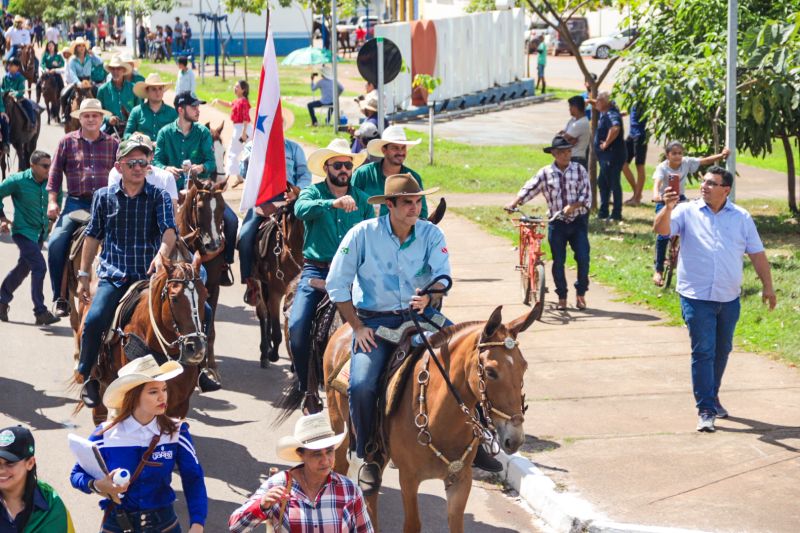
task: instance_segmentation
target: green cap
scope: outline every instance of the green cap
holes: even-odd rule
[[[148,136],[141,133],[135,133],[126,140],[122,141],[119,145],[115,159],[119,160],[127,155],[134,150],[138,149],[144,151],[149,155],[153,150],[152,142]]]

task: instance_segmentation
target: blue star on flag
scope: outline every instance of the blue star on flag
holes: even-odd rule
[[[264,114],[266,115],[259,115],[257,118],[256,125],[256,129],[262,131],[263,133],[267,133],[266,132],[264,128],[264,123],[268,117],[268,115]]]

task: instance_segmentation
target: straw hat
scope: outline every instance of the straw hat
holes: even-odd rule
[[[90,45],[89,41],[84,38],[85,37],[80,36],[71,42],[69,46],[70,53],[74,55],[75,53],[75,48],[78,46],[84,46],[88,52]]]
[[[332,447],[337,448],[342,442],[346,434],[346,430],[338,434],[333,431],[326,410],[319,413],[302,417],[296,421],[293,435],[280,438],[276,447],[278,457],[291,462],[299,462],[303,460],[297,452],[298,447],[310,450],[320,450]]]
[[[89,112],[101,113],[105,116],[110,116],[113,114],[108,111],[103,109],[101,102],[97,99],[89,98],[82,101],[78,110],[72,112],[70,116],[75,119],[79,119],[81,114]]]
[[[65,46],[60,52],[62,56],[66,54],[68,54],[72,55],[72,51],[70,47],[69,46]]]
[[[103,402],[109,409],[120,409],[127,392],[140,385],[154,381],[166,381],[182,373],[184,368],[176,361],[170,360],[159,366],[152,354],[132,360],[118,371],[118,377],[107,387],[103,396]]]
[[[388,144],[397,144],[404,145],[411,147],[418,145],[421,141],[421,139],[417,139],[416,141],[409,141],[402,126],[397,125],[389,127],[384,130],[381,138],[370,141],[367,146],[367,150],[369,154],[375,157],[384,158],[381,148]]]
[[[281,110],[283,121],[283,130],[288,131],[293,125],[295,121],[295,116],[291,110],[287,108],[282,107]]]
[[[361,110],[370,110],[374,112],[378,112],[379,107],[377,91],[372,91],[358,100],[358,104]]]
[[[425,196],[436,192],[440,189],[436,187],[430,189],[422,190],[414,177],[410,174],[398,174],[387,177],[384,183],[384,194],[370,197],[367,201],[371,204],[383,204],[386,199],[407,196]]]
[[[118,55],[122,62],[128,63],[135,69],[140,65],[140,61],[134,58],[133,57],[130,52],[126,51]]]
[[[324,64],[320,69],[320,75],[324,78],[328,79],[332,79],[333,78],[333,74],[331,66],[327,64]]]
[[[13,20],[14,23],[20,22],[24,22],[25,20],[22,16],[18,15],[16,15]]]
[[[122,61],[118,55],[112,58],[106,65],[106,69],[117,68],[121,68],[125,70],[126,75],[132,72],[133,68],[129,63]]]
[[[337,138],[332,140],[326,148],[318,149],[309,156],[308,161],[308,167],[312,174],[319,176],[327,176],[324,166],[328,159],[340,156],[346,156],[352,158],[354,167],[355,168],[359,167],[366,160],[367,154],[363,151],[357,154],[350,151],[350,147],[345,139]]]
[[[147,87],[156,87],[160,86],[165,88],[174,86],[172,82],[162,81],[160,75],[157,73],[150,73],[144,81],[137,82],[134,86],[133,91],[136,96],[143,99],[147,99]]]

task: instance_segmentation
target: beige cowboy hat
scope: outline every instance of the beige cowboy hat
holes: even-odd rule
[[[66,54],[68,54],[72,55],[72,51],[70,47],[68,46],[66,46],[62,48],[60,52],[62,56]]]
[[[136,96],[143,99],[147,99],[147,87],[163,87],[165,88],[174,86],[173,82],[163,81],[158,73],[150,73],[144,81],[137,82],[134,86],[133,91]]]
[[[14,23],[21,22],[25,22],[25,20],[22,16],[18,15],[16,15],[13,20]]]
[[[290,109],[281,107],[281,111],[283,120],[283,130],[288,131],[293,125],[295,121],[295,115]]]
[[[130,64],[121,60],[119,56],[115,56],[105,65],[106,69],[117,68],[121,68],[125,70],[126,75],[132,72],[133,68]]]
[[[91,50],[90,49],[90,42],[81,36],[82,37],[78,37],[69,44],[69,49],[71,54],[75,55],[75,48],[78,46],[84,46],[87,51]]]
[[[418,145],[422,140],[411,141],[407,139],[406,134],[402,126],[396,125],[388,127],[384,130],[380,139],[375,139],[369,142],[367,146],[367,152],[374,157],[383,158],[382,147],[388,144],[397,144],[404,145],[411,147]]]
[[[387,177],[384,184],[384,194],[370,197],[367,201],[371,204],[383,204],[387,199],[405,196],[425,196],[436,192],[440,189],[436,187],[430,189],[422,190],[419,184],[411,174],[397,174]]]
[[[378,113],[378,105],[379,107],[377,91],[372,91],[356,100],[361,110],[370,110]]]
[[[154,381],[166,381],[182,373],[183,369],[182,365],[176,361],[170,360],[159,366],[152,354],[130,361],[118,371],[118,376],[106,389],[103,396],[103,402],[109,409],[120,409],[127,392],[140,385]]]
[[[356,168],[363,164],[368,155],[363,151],[359,153],[352,153],[346,140],[341,138],[337,138],[332,140],[326,148],[318,149],[309,156],[308,161],[308,167],[313,175],[322,176],[326,176],[327,172],[325,171],[324,166],[328,159],[335,157],[343,156],[352,157],[354,168]]]
[[[327,64],[323,64],[325,65],[322,65],[319,72],[322,77],[328,79],[332,79],[333,77],[332,67]]]
[[[101,113],[105,116],[110,116],[113,114],[108,111],[103,109],[101,102],[97,99],[89,98],[82,101],[78,110],[72,112],[70,116],[75,119],[79,119],[81,114],[89,112]]]
[[[123,62],[128,63],[135,69],[140,65],[140,61],[135,58],[127,51],[117,55]]]
[[[301,417],[295,424],[293,435],[281,437],[276,446],[277,455],[282,459],[292,462],[299,462],[303,460],[297,452],[298,448],[313,450],[321,450],[331,447],[338,448],[343,441],[346,434],[346,430],[336,435],[331,426],[327,411]]]

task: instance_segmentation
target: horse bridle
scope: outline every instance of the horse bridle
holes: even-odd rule
[[[206,253],[204,244],[202,238],[202,230],[198,227],[199,211],[197,201],[197,195],[215,195],[218,191],[203,189],[205,188],[195,187],[196,194],[192,201],[191,211],[192,215],[191,219],[187,220],[188,227],[191,233],[196,231],[195,241],[199,240],[199,244],[195,247],[200,251],[204,263],[220,254],[223,250],[226,243],[225,238],[225,234],[223,228],[223,221],[217,226],[217,230],[220,237],[220,245],[218,249],[213,252]],[[211,224],[217,224],[215,219]]]
[[[186,268],[179,268],[185,277],[181,278],[167,278],[159,297],[162,303],[166,300],[170,310],[172,333],[176,336],[176,340],[171,342],[167,341],[155,318],[153,310],[153,279],[148,290],[148,304],[151,326],[162,350],[165,355],[169,356],[169,350],[179,346],[179,360],[188,364],[198,364],[203,357],[193,358],[186,356],[185,348],[190,341],[196,339],[206,343],[206,336],[203,332],[199,312],[199,298],[195,283],[200,280],[191,268],[192,278],[187,277]],[[182,285],[191,305],[191,317],[196,331],[188,334],[182,334],[179,326],[175,320],[175,315],[171,298],[168,298],[168,288],[171,283],[178,283]]]
[[[285,280],[285,275],[280,266],[280,257],[286,247],[286,232],[287,218],[290,214],[290,210],[287,203],[279,207],[270,217],[275,223],[276,231],[276,243],[272,253],[276,256],[276,265],[275,274],[277,279],[281,281]],[[289,257],[295,267],[302,271],[302,266],[300,266],[290,252]]]

